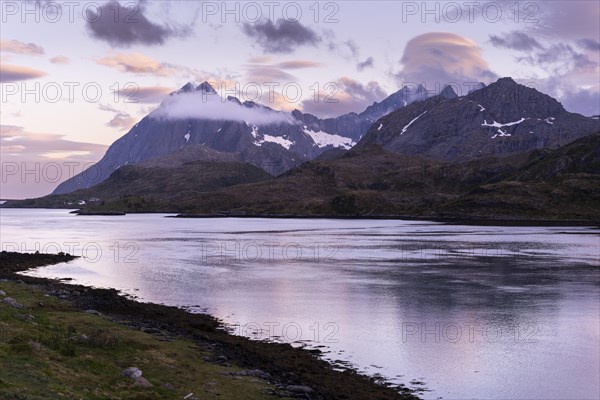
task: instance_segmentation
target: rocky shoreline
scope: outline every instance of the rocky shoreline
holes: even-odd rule
[[[96,313],[130,329],[155,336],[161,341],[168,342],[180,338],[192,341],[210,355],[203,357],[203,362],[239,367],[240,371],[228,373],[236,377],[247,376],[266,381],[270,386],[268,397],[315,399],[363,399],[367,400],[390,399],[417,399],[413,391],[403,386],[393,386],[375,378],[364,376],[350,369],[338,371],[329,363],[319,358],[319,350],[306,350],[294,348],[288,344],[282,344],[254,341],[227,333],[219,321],[207,314],[191,314],[179,308],[135,301],[119,294],[116,290],[91,288],[53,280],[24,276],[17,273],[32,268],[73,260],[75,257],[65,254],[52,255],[44,254],[12,253],[2,251],[0,258],[0,289],[3,281],[12,283],[17,282],[32,291],[41,291],[46,295],[55,297],[88,314]],[[13,300],[18,304],[19,298]]]

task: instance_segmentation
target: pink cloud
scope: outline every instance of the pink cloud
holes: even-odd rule
[[[55,56],[57,57],[52,57],[49,61],[54,64],[68,64],[70,63],[70,59],[66,57],[62,56]]]
[[[16,40],[4,40],[0,42],[0,52],[6,52],[18,54],[29,55],[43,55],[45,50],[41,47],[33,43],[26,43]]]
[[[2,64],[0,67],[0,82],[10,82],[28,80],[39,78],[47,75],[45,72],[31,68],[23,66],[12,65],[8,64]]]

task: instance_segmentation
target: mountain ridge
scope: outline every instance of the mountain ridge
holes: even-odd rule
[[[376,121],[357,145],[377,144],[397,154],[423,156],[446,161],[461,161],[490,156],[497,156],[543,148],[558,148],[600,129],[598,120],[567,112],[557,100],[534,89],[519,84],[510,78],[501,78],[494,83],[459,98],[449,98],[439,95],[414,103],[393,112]]]
[[[364,145],[322,160],[314,160],[274,178],[251,166],[244,167],[250,174],[231,175],[221,172],[220,163],[191,162],[178,167],[177,176],[182,177],[170,182],[171,169],[136,166],[121,168],[110,177],[117,182],[107,181],[95,187],[64,195],[54,195],[27,201],[7,203],[5,207],[65,207],[64,202],[111,193],[106,205],[89,207],[93,210],[136,212],[174,212],[195,215],[311,216],[316,217],[390,217],[447,218],[451,219],[556,220],[600,221],[600,132],[583,137],[556,150],[536,150],[497,157],[489,157],[459,162],[440,161],[428,158],[395,154],[375,144]],[[155,189],[149,188],[143,174],[157,174],[164,178],[152,179]],[[190,182],[198,181],[199,177],[210,184],[193,187]],[[173,184],[185,189],[167,190],[163,187]],[[143,188],[145,192],[132,192],[128,188]],[[213,175],[205,178],[206,171],[201,168],[209,168]],[[122,182],[119,178],[130,177],[132,181]]]
[[[159,107],[141,120],[126,134],[113,143],[95,167],[95,174],[82,173],[59,185],[52,194],[61,194],[92,186],[102,181],[121,166],[135,165],[155,159],[167,160],[169,154],[179,154],[187,147],[204,146],[204,150],[197,150],[198,161],[203,159],[202,151],[213,151],[211,160],[220,162],[231,161],[248,163],[276,176],[327,153],[324,157],[356,147],[375,143],[396,154],[413,155],[445,161],[460,161],[516,153],[544,148],[556,149],[600,128],[600,120],[567,112],[557,100],[534,89],[518,84],[511,78],[502,78],[487,86],[481,85],[460,98],[448,84],[439,94],[432,96],[421,84],[414,91],[405,86],[379,103],[375,102],[360,113],[348,113],[336,118],[324,119],[296,110],[286,113],[249,101],[242,102],[233,96],[221,99],[209,83],[188,83],[165,98]],[[184,158],[189,162],[194,160],[195,151],[189,151]],[[374,120],[377,115],[387,112],[389,108],[396,109]],[[89,175],[96,177],[95,181],[88,179]],[[351,136],[359,138],[356,144]]]
[[[251,101],[242,101],[231,95],[222,100],[216,91],[207,81],[200,83],[188,82],[179,89],[166,96],[157,108],[134,125],[131,130],[113,143],[99,162],[92,167],[93,173],[85,171],[58,185],[52,194],[63,194],[100,183],[121,166],[135,164],[166,155],[189,145],[203,145],[222,153],[241,153],[240,161],[252,164],[272,174],[279,174],[318,156],[325,151],[334,148],[350,149],[368,129],[374,117],[381,117],[391,107],[399,107],[427,94],[423,87],[419,86],[413,95],[406,86],[379,103],[375,103],[360,114],[350,113],[334,119],[322,120],[310,114],[304,114],[297,110],[288,114]],[[402,96],[408,97],[402,104],[397,103]],[[254,116],[258,122],[250,121]],[[199,114],[203,108],[208,111]],[[214,117],[220,113],[222,118]]]

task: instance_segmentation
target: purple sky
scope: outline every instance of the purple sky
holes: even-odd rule
[[[100,158],[108,146],[157,105],[165,95],[189,81],[213,81],[222,95],[234,95],[290,112],[295,108],[321,116],[332,116],[352,111],[359,112],[410,82],[423,83],[432,92],[451,82],[467,89],[472,82],[489,83],[503,76],[511,76],[519,82],[532,84],[561,101],[567,110],[588,115],[599,114],[600,5],[599,1],[477,2],[397,2],[231,2],[227,3],[182,1],[102,2],[4,1],[0,2],[2,108],[1,112],[2,198],[32,197],[49,193],[58,183]],[[338,102],[322,102],[328,96]]]

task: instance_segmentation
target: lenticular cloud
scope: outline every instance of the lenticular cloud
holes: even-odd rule
[[[181,119],[203,119],[244,122],[263,125],[290,122],[291,118],[289,114],[258,105],[250,106],[242,105],[234,101],[224,101],[218,95],[198,92],[191,93],[176,93],[168,97],[161,103],[160,107],[150,114],[151,118],[168,120]]]

